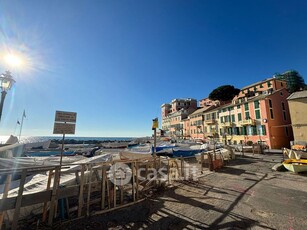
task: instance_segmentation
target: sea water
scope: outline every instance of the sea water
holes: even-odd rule
[[[135,139],[136,138],[130,137],[80,137],[70,136],[66,136],[65,138],[66,140],[71,139],[78,141],[87,141],[91,140],[100,141],[131,141]],[[22,136],[20,142],[22,143],[41,142],[49,140],[61,140],[62,138],[62,136]],[[8,140],[9,136],[0,136],[0,144],[3,144]]]

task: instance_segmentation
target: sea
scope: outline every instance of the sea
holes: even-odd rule
[[[69,140],[84,141],[88,141],[92,140],[99,141],[123,141],[131,141],[137,138],[133,137],[82,137],[68,136],[64,138],[66,139],[65,140],[71,139]],[[62,136],[21,136],[21,140],[20,141],[21,143],[40,142],[50,140],[62,140]],[[0,144],[3,144],[8,140],[9,136],[0,136]]]

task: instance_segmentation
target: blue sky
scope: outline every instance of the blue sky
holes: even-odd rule
[[[203,1],[169,0],[153,1],[147,0],[69,1],[0,0],[0,72],[10,69],[16,80],[14,88],[7,94],[0,126],[0,135],[17,134],[16,121],[20,120],[24,108],[27,116],[24,122],[23,135],[52,135],[54,118],[56,110],[77,112],[76,136],[140,136],[151,135],[152,118],[161,116],[161,104],[169,102],[173,99],[190,97],[198,100],[207,97],[212,90],[220,85],[231,84],[238,88],[269,77],[278,72],[295,69],[303,76],[307,76],[307,1],[283,1],[277,0],[237,1],[219,0]],[[25,66],[18,68],[8,67],[2,56],[7,52],[17,53],[25,58]]]

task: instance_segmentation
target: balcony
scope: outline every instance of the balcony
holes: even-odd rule
[[[216,120],[214,119],[208,119],[210,120],[206,120],[205,123],[208,124],[215,124],[216,122]]]
[[[244,126],[251,125],[255,125],[255,120],[251,119],[246,120],[240,121],[240,125]]]
[[[221,125],[223,127],[232,127],[233,123],[231,122],[222,122]]]

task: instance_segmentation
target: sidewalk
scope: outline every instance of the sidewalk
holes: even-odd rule
[[[185,181],[176,183],[174,187],[161,191],[153,197],[135,206],[104,215],[92,217],[86,221],[77,221],[58,228],[65,229],[99,229],[103,228],[116,229],[307,229],[307,174],[294,174],[290,172],[276,172],[271,170],[273,165],[282,161],[282,154],[253,155],[245,152],[244,157],[237,154],[237,159],[233,160],[225,167],[217,172],[210,173],[206,172],[196,181]]]

